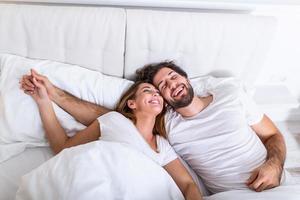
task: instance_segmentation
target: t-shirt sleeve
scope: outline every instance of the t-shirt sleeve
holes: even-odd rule
[[[135,135],[139,133],[136,133],[136,129],[131,121],[118,112],[113,111],[100,116],[98,119],[100,125],[101,135],[100,139],[104,141],[109,141],[133,144],[137,143],[137,140],[135,136]]]
[[[241,86],[240,90],[239,95],[241,102],[245,115],[248,125],[253,125],[259,123],[262,119],[264,115],[264,113],[259,109],[257,105],[252,98],[246,91],[244,88],[244,87]]]
[[[172,161],[178,158],[178,157],[174,150],[167,140],[161,137],[160,138],[160,152],[162,155],[162,161],[161,166],[165,166],[166,165]]]

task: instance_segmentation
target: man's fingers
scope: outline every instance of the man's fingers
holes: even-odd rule
[[[247,181],[247,185],[249,185],[253,183],[256,179],[258,175],[258,170],[254,170],[256,171],[253,171],[251,175]]]
[[[24,90],[24,93],[31,96],[32,95],[35,93],[32,91],[28,91]]]
[[[19,82],[20,84],[23,83],[23,80],[29,78],[29,75],[24,75],[20,78]]]
[[[250,188],[256,191],[257,191],[258,188],[263,184],[263,180],[258,178],[250,185],[249,186]]]
[[[268,186],[266,183],[262,183],[259,187],[255,189],[256,192],[260,192],[266,189]]]
[[[18,82],[21,84],[25,84],[29,86],[29,87],[33,87],[34,89],[34,85],[30,80],[33,78],[29,75],[23,75],[21,80]]]
[[[20,87],[20,89],[30,91],[34,91],[34,88],[30,87],[25,84],[21,84]]]
[[[23,83],[29,87],[34,88],[35,87],[33,83],[28,79],[23,79]]]

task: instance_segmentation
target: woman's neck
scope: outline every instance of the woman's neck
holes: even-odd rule
[[[152,115],[154,116],[149,115],[149,113],[145,114],[146,113],[136,113],[136,121],[135,126],[136,126],[138,130],[144,138],[148,143],[152,143],[153,141],[153,136],[154,138],[153,131],[154,127],[156,118],[156,116]]]

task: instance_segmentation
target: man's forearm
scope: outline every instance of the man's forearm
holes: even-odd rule
[[[101,115],[102,115],[110,111],[110,110],[102,106],[82,100],[63,90],[59,88],[55,87],[55,92],[52,96],[51,94],[51,99],[59,106],[64,110],[74,117],[75,119],[86,126],[88,126]]]
[[[267,161],[277,165],[278,166],[282,169],[283,167],[286,155],[286,148],[283,136],[279,133],[272,136],[265,141],[265,146],[267,150],[268,155],[267,156]]]

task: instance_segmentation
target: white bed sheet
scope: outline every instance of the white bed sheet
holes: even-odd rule
[[[47,147],[40,147],[36,148],[31,148],[27,149],[22,153],[5,162],[0,165],[0,200],[13,200],[19,185],[21,177],[47,160],[52,157],[51,150]],[[300,124],[299,120],[294,122],[277,122],[276,124],[282,132],[284,134],[287,145],[287,157],[285,166],[290,172],[297,171],[294,175],[299,176],[300,166]],[[208,200],[211,200],[219,198],[226,198],[232,195],[243,195],[249,199],[254,194],[249,194],[238,191],[215,195],[208,198]],[[292,186],[287,190],[293,191],[293,187],[294,188],[298,186]],[[281,193],[282,193],[284,189],[280,189]],[[260,198],[257,195],[256,198]]]
[[[0,164],[0,200],[11,200],[15,199],[15,195],[19,185],[22,176],[46,161],[54,155],[52,153],[49,147],[38,147],[36,148],[29,148],[20,154]]]

